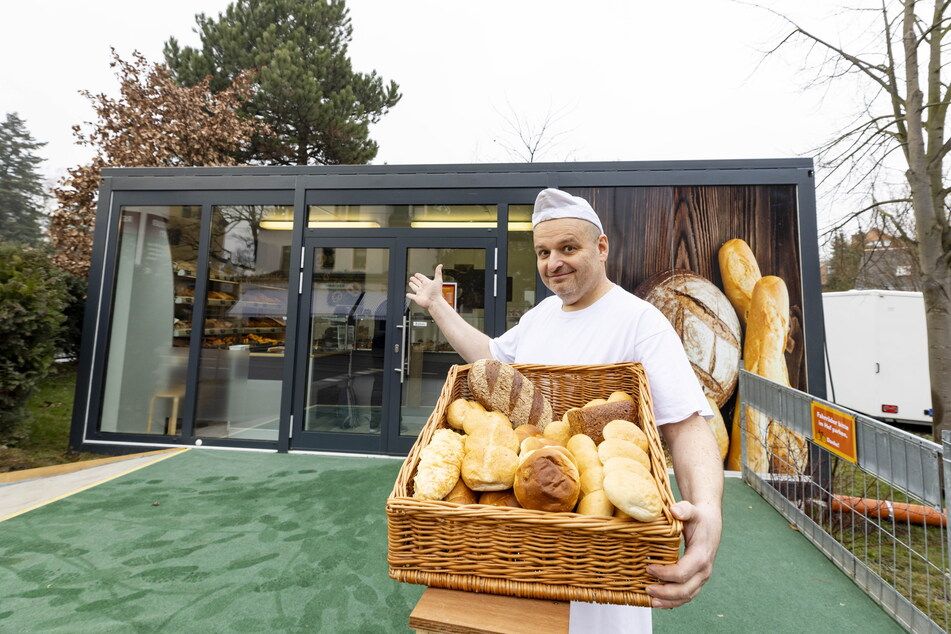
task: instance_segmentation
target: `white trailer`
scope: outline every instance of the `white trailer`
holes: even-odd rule
[[[844,292],[823,293],[828,398],[837,404],[882,420],[931,425],[932,410],[924,304],[921,292],[878,290],[852,290]]]

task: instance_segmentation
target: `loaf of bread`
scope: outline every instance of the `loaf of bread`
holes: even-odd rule
[[[514,491],[519,503],[525,508],[556,512],[566,512],[574,509],[580,494],[580,484],[577,466],[557,447],[545,447],[534,451],[519,465],[514,481]]]
[[[467,376],[468,386],[473,395],[486,409],[502,412],[511,419],[513,425],[532,424],[543,430],[552,419],[552,407],[544,396],[533,384],[514,368],[497,360],[483,359],[473,363]]]
[[[460,477],[456,484],[450,492],[445,496],[444,501],[462,504],[474,504],[478,502],[478,497],[465,483]]]
[[[464,447],[465,440],[463,436],[449,429],[436,429],[428,445],[421,450],[419,463],[414,478],[414,498],[426,500],[442,500],[454,487],[459,479],[465,452]]]
[[[713,413],[713,417],[707,421],[716,439],[722,460],[727,458],[729,447],[729,438],[724,420],[721,411],[712,398],[708,397],[708,402]]]
[[[588,435],[598,445],[603,439],[603,428],[613,420],[624,420],[636,422],[638,418],[635,405],[632,401],[620,400],[566,411],[571,435],[582,434]]]
[[[610,502],[622,513],[638,521],[649,522],[660,518],[663,513],[663,502],[656,482],[650,474],[634,465],[640,466],[637,462],[628,458],[616,457],[607,461],[604,466],[603,490]]]
[[[474,491],[496,491],[511,488],[518,464],[518,442],[514,431],[510,425],[497,424],[480,426],[466,438],[464,456],[461,465],[461,475],[467,486]]]
[[[748,244],[740,239],[731,239],[724,243],[719,250],[718,255],[719,265],[725,293],[741,322],[747,324],[754,286],[762,277],[759,266]]]
[[[638,286],[636,293],[657,308],[670,322],[680,338],[691,365],[706,394],[712,397],[720,406],[727,402],[737,386],[741,348],[741,326],[735,310],[723,292],[710,281],[689,270],[675,269],[656,274]]]

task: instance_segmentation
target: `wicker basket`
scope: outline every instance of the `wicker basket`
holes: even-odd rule
[[[387,503],[389,576],[399,581],[451,589],[550,600],[568,600],[650,606],[645,587],[658,581],[646,573],[648,563],[673,564],[678,558],[682,525],[667,510],[674,501],[652,407],[646,374],[640,364],[626,364],[565,366],[515,365],[550,401],[557,419],[571,407],[579,407],[596,398],[606,398],[612,391],[624,391],[636,398],[643,427],[649,439],[652,470],[665,504],[664,517],[649,523],[572,513],[554,513],[527,509],[418,500],[413,498],[413,481],[422,448],[428,444],[435,430],[446,426],[445,411],[454,398],[473,399],[466,382],[470,365],[452,367],[433,412],[404,463]]]

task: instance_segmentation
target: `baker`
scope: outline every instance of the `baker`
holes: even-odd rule
[[[465,321],[442,296],[442,264],[436,267],[433,280],[418,272],[410,278],[408,298],[427,310],[454,349],[469,363],[486,357],[509,363],[560,365],[642,362],[649,380],[656,422],[668,446],[682,500],[671,507],[671,514],[684,522],[685,553],[675,565],[648,565],[648,573],[668,583],[647,587],[653,608],[674,608],[692,600],[710,576],[721,535],[722,463],[716,441],[705,420],[713,415],[680,341],[667,319],[651,305],[608,280],[605,268],[610,245],[597,215],[588,201],[551,187],[537,194],[532,218],[533,236],[538,271],[544,284],[554,293],[523,315],[518,324],[499,337],[491,338]],[[645,608],[572,602],[570,612],[570,632],[650,632],[651,612]]]

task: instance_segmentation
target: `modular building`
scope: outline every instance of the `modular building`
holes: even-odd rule
[[[431,276],[437,264],[444,265],[444,294],[468,323],[493,336],[502,333],[548,293],[537,276],[530,221],[533,201],[541,188],[557,187],[589,199],[601,218],[610,242],[608,277],[630,291],[655,272],[688,268],[722,287],[716,252],[726,239],[742,238],[750,244],[764,273],[785,279],[792,304],[788,363],[792,386],[824,396],[821,307],[812,159],[482,165],[185,168],[119,168],[103,169],[71,440],[72,446],[88,451],[126,451],[137,448],[197,445],[278,451],[332,451],[390,455],[406,454],[435,405],[450,366],[461,362],[424,310],[406,300],[408,277],[417,271]]]

